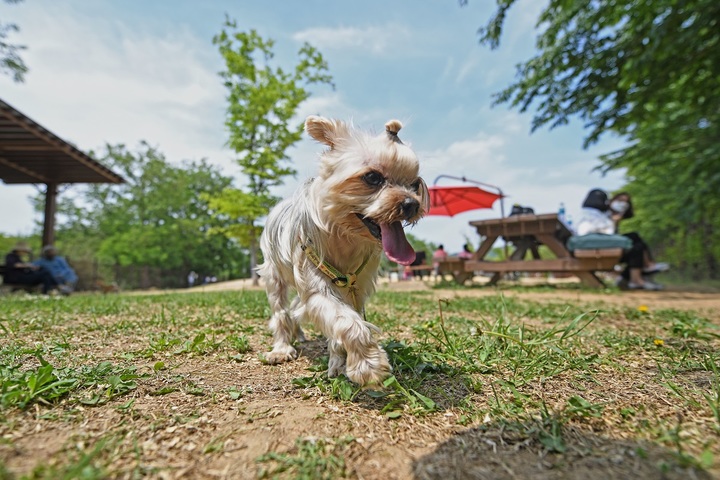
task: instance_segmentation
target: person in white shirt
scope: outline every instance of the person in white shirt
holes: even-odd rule
[[[577,235],[596,233],[611,235],[617,233],[619,221],[634,215],[629,195],[624,192],[614,196],[610,202],[605,191],[598,189],[594,189],[589,192],[582,206],[581,217],[577,225]],[[633,242],[631,248],[623,253],[620,261],[627,264],[622,276],[630,289],[661,290],[662,286],[643,277],[645,275],[667,270],[667,264],[655,263],[652,258],[649,248],[637,233],[625,234]]]

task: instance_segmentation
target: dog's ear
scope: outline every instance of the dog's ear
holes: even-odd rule
[[[313,138],[319,142],[327,145],[334,149],[337,139],[345,135],[348,127],[342,122],[337,120],[328,119],[320,116],[311,115],[306,118],[305,125],[306,132]]]
[[[419,178],[419,184],[418,193],[420,197],[420,202],[423,207],[423,210],[425,214],[429,211],[431,206],[430,201],[430,197],[428,188],[425,182],[422,178]]]

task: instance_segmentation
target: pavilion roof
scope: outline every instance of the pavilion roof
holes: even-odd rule
[[[123,178],[71,144],[63,140],[5,102],[0,99],[0,179],[7,184],[44,183],[124,183]]]

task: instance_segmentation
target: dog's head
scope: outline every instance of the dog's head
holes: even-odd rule
[[[397,137],[402,125],[397,119],[389,121],[383,134],[374,136],[339,121],[316,116],[306,118],[305,129],[313,138],[330,147],[322,154],[320,174],[317,179],[318,207],[326,227],[342,235],[354,236],[369,242],[380,242],[388,258],[400,264],[410,264],[415,258],[415,253],[405,237],[403,225],[416,223],[429,208],[429,196],[426,184],[418,175],[419,163],[413,151]]]

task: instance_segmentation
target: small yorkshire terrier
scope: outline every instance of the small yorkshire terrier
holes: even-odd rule
[[[305,121],[305,130],[312,138],[330,147],[323,152],[318,176],[305,182],[293,197],[281,202],[270,211],[260,242],[265,261],[257,269],[265,283],[272,314],[269,325],[273,333],[273,350],[266,355],[267,363],[276,364],[293,360],[297,354],[292,342],[305,340],[300,323],[308,317],[328,340],[329,362],[328,376],[343,374],[359,385],[378,384],[390,375],[391,368],[387,355],[372,335],[380,329],[364,320],[364,303],[374,291],[382,250],[391,261],[406,265],[412,263],[416,255],[405,236],[403,226],[415,224],[429,208],[429,196],[426,184],[418,175],[419,163],[413,151],[397,138],[402,123],[394,119],[385,124],[386,132],[373,136],[341,121],[310,115]],[[290,302],[291,289],[298,293]]]

